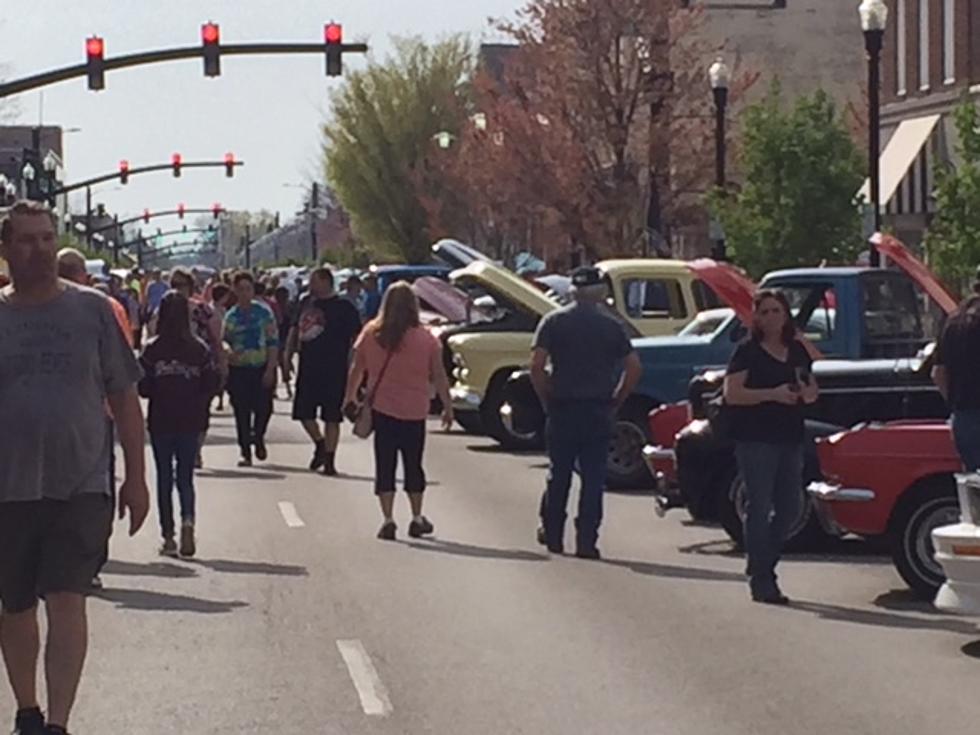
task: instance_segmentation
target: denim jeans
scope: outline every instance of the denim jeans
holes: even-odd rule
[[[739,471],[745,483],[746,516],[744,526],[744,541],[747,558],[747,571],[753,591],[762,593],[771,592],[776,580],[775,570],[790,526],[799,513],[802,500],[803,449],[801,443],[736,442],[736,454]]]
[[[562,546],[567,507],[573,472],[577,465],[580,472],[581,484],[577,522],[577,548],[588,549],[595,547],[603,514],[603,495],[606,478],[606,466],[613,425],[613,407],[608,401],[559,401],[550,405],[546,433],[550,462],[547,488],[543,502],[543,518],[546,538],[549,546]]]
[[[980,470],[980,410],[962,410],[953,412],[950,423],[955,444],[967,472],[975,472]]]
[[[175,533],[172,496],[175,478],[179,496],[182,521],[193,521],[195,517],[194,467],[198,449],[199,433],[167,434],[151,433],[151,440],[157,471],[157,494],[159,518],[163,538],[173,537]]]
[[[264,386],[262,381],[266,367],[238,367],[232,366],[229,371],[228,390],[235,416],[237,438],[242,456],[250,458],[252,445],[263,441],[273,412],[274,390]]]

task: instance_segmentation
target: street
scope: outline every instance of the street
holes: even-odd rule
[[[399,497],[400,540],[392,545],[373,538],[380,520],[371,491],[370,445],[346,436],[338,460],[346,478],[332,480],[306,472],[310,446],[279,403],[270,436],[271,462],[251,470],[231,469],[237,457],[229,411],[217,414],[199,478],[199,558],[189,562],[156,557],[156,513],[132,541],[117,527],[104,593],[90,603],[92,640],[74,723],[78,732],[129,733],[526,733],[914,733],[969,727],[977,714],[975,684],[980,631],[971,620],[942,616],[908,596],[888,560],[854,541],[830,555],[787,559],[782,568],[783,586],[796,602],[782,610],[750,603],[739,557],[731,553],[720,529],[686,526],[677,512],[658,522],[650,499],[640,494],[608,494],[602,563],[550,558],[534,542],[535,512],[545,472],[543,457],[502,454],[486,438],[431,434],[428,463],[432,485],[427,512],[437,527],[435,540],[407,540],[407,502]],[[1,689],[0,721],[12,717],[9,691]]]

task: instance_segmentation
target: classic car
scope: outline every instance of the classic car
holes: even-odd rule
[[[394,282],[405,281],[411,284],[421,278],[437,278],[443,280],[448,280],[451,269],[444,265],[384,265],[372,267],[369,272],[377,278],[379,292],[383,294]]]
[[[936,607],[947,612],[974,615],[980,614],[980,473],[961,473],[956,476],[960,515],[959,522],[935,529],[932,534],[936,560],[941,566],[947,578],[935,598]]]
[[[882,238],[878,244],[904,272],[850,268],[850,288],[836,293],[837,311],[844,312],[844,304],[856,302],[865,308],[849,310],[858,317],[857,340],[849,344],[849,356],[860,359],[817,361],[813,368],[823,389],[820,402],[809,409],[811,437],[818,437],[861,421],[906,418],[940,418],[946,416],[946,407],[928,374],[928,351],[910,358],[937,333],[943,317],[955,308],[956,302],[928,270],[894,238]],[[666,487],[666,474],[660,488],[660,510],[684,505],[695,518],[722,521],[734,540],[741,541],[740,502],[741,486],[736,474],[733,446],[715,435],[710,418],[711,399],[719,394],[724,373],[714,370],[692,380],[689,396],[692,421],[674,436],[654,436],[646,459],[657,457],[661,465],[675,455],[676,486]],[[819,536],[818,526],[804,517],[795,529],[802,532],[799,544]],[[810,471],[817,473],[815,450],[811,450]],[[835,352],[824,343],[821,351],[829,355]],[[813,517],[808,504],[804,505],[807,517]],[[932,302],[927,309],[923,304],[927,295]]]
[[[838,534],[847,532],[869,537],[884,536],[888,540],[893,560],[900,575],[914,591],[932,598],[945,580],[942,567],[934,554],[933,531],[957,522],[960,516],[955,474],[963,470],[947,422],[934,421],[901,421],[882,424],[872,423],[839,433],[818,442],[817,447],[823,478],[811,482],[808,489],[818,515],[828,530]]]
[[[511,373],[528,364],[533,333],[541,316],[558,307],[558,302],[542,293],[533,285],[501,267],[485,262],[474,262],[453,274],[452,281],[466,290],[484,289],[509,316],[520,314],[522,318],[461,330],[447,339],[452,354],[454,383],[452,393],[458,422],[470,431],[482,430],[508,448],[526,448],[540,446],[541,436],[539,429],[528,434],[515,430],[500,414],[506,400],[505,389]],[[628,261],[607,261],[598,264],[610,285],[611,305],[633,335],[676,334],[700,311],[716,304],[715,293],[688,264],[672,260],[640,259]]]

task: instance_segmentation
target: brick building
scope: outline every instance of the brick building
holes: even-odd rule
[[[956,133],[950,113],[965,94],[975,98],[980,92],[980,3],[975,0],[886,0],[890,10],[882,61],[882,105],[881,203],[885,224],[912,245],[920,242],[935,208],[932,197],[935,165],[954,160]]]

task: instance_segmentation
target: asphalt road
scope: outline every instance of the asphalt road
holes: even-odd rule
[[[909,597],[888,560],[859,543],[843,544],[830,555],[787,559],[780,576],[795,605],[782,610],[750,603],[741,564],[717,529],[686,525],[680,512],[658,521],[650,498],[637,494],[608,495],[602,563],[549,557],[534,542],[538,496],[545,474],[543,458],[495,452],[488,441],[459,434],[430,436],[428,467],[432,482],[427,513],[436,526],[436,538],[418,543],[407,539],[407,502],[399,497],[400,539],[396,544],[374,540],[380,517],[372,495],[370,446],[345,436],[338,462],[344,478],[331,480],[305,471],[311,448],[280,405],[272,428],[270,462],[249,471],[238,470],[230,418],[219,414],[206,455],[207,468],[199,476],[199,559],[184,562],[158,558],[155,515],[135,540],[117,534],[102,596],[91,603],[92,644],[73,725],[75,735],[204,733],[528,735],[707,735],[920,733],[973,730],[980,715],[980,630],[975,621],[940,615]],[[0,726],[11,718],[12,704],[5,686],[0,692]]]

